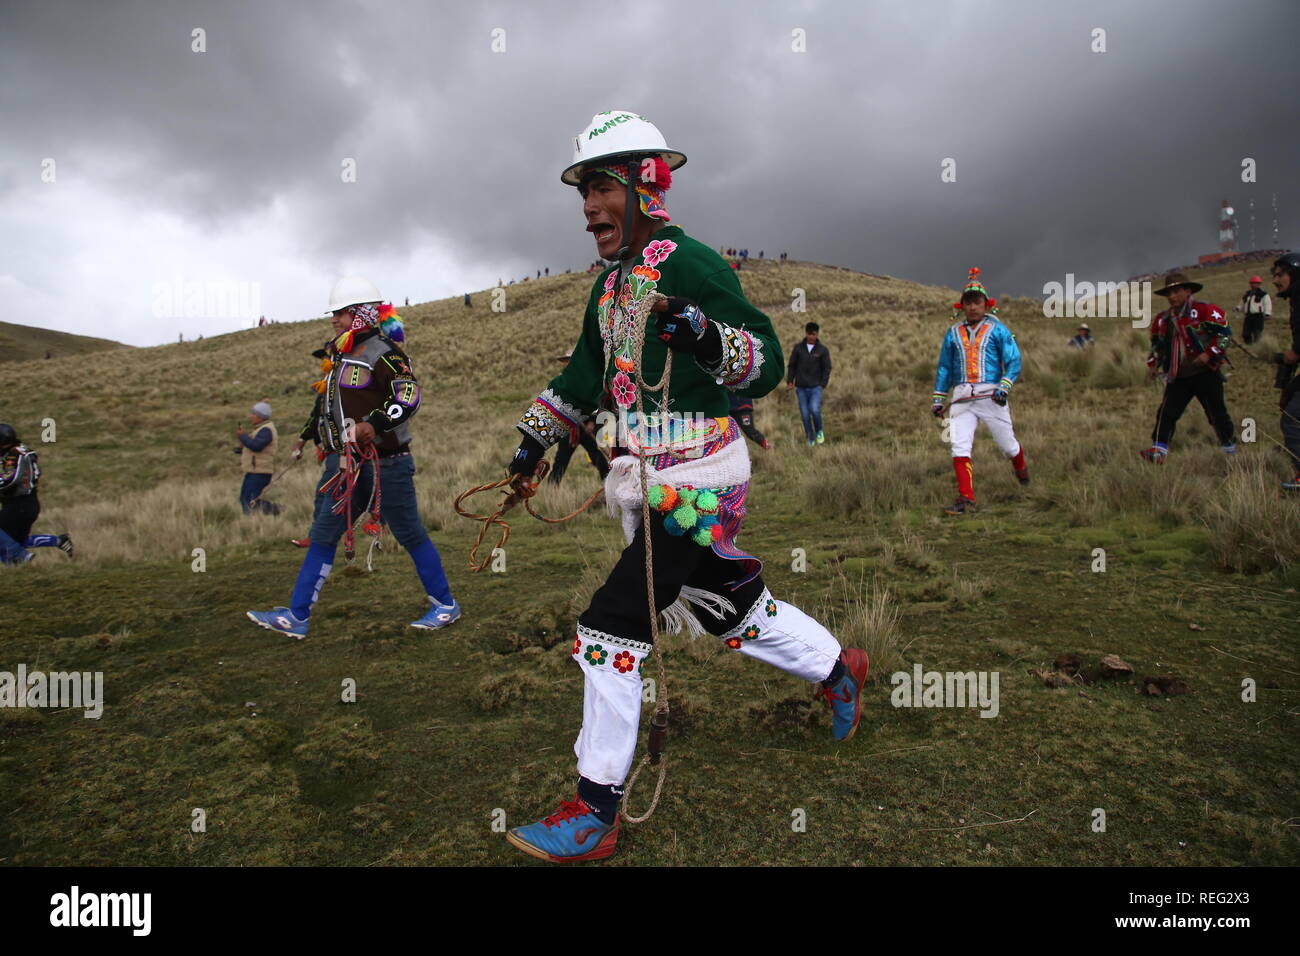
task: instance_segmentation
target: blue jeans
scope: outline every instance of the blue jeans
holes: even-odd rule
[[[797,387],[796,391],[801,417],[807,440],[811,441],[815,440],[817,433],[822,431],[821,406],[822,387]]]
[[[323,506],[327,507],[332,501],[328,496],[320,491],[320,487],[338,468],[338,452],[327,454],[322,461],[324,468],[321,480],[318,484],[313,506],[313,525]]]
[[[380,516],[399,543],[409,552],[428,538],[419,515],[414,485],[415,464],[411,455],[380,460]],[[334,514],[332,510],[335,501],[331,493],[317,494],[313,521],[309,536],[313,544],[319,543],[332,548],[336,546],[346,530],[346,514]],[[360,519],[369,500],[372,486],[372,464],[365,462],[353,495],[353,520]],[[337,454],[327,456],[318,489],[338,471],[339,462]]]
[[[252,506],[252,502],[256,499],[269,484],[272,478],[272,474],[245,473],[240,492],[240,502],[243,513],[248,515],[253,510],[260,509],[266,502],[259,501],[256,506]]]
[[[0,563],[9,564],[19,564],[25,562],[30,556],[27,550],[4,531],[0,529]]]
[[[415,463],[410,455],[380,460],[380,516],[398,541],[409,554],[428,595],[442,605],[452,604],[453,597],[436,548],[428,536],[419,515],[414,486]],[[338,543],[347,529],[347,515],[333,513],[333,494],[322,495],[318,493],[314,517],[309,536],[311,543],[295,586],[290,608],[299,619],[307,619],[333,563]],[[365,461],[353,492],[352,515],[354,521],[360,519],[370,499],[373,479],[373,464]],[[338,455],[329,455],[326,461],[318,489],[338,471]]]

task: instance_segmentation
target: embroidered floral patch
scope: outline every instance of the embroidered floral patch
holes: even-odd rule
[[[768,617],[773,617],[777,614],[778,610],[776,602],[773,599],[769,598],[765,605],[765,611]]]
[[[623,408],[630,408],[636,402],[636,393],[634,385],[625,371],[619,371],[612,380],[610,386],[610,391],[619,406]]]
[[[741,639],[737,637],[731,637],[724,640],[724,643],[729,647],[733,649],[739,649],[742,643]]]
[[[594,666],[599,666],[604,664],[608,657],[608,652],[601,647],[601,645],[593,644],[588,647],[584,655],[586,660]]]
[[[760,628],[756,625],[750,624],[742,633],[743,640],[755,640],[760,634]]]
[[[572,651],[572,655],[576,656],[581,653],[582,646],[581,637],[576,635]]]
[[[669,257],[673,251],[677,248],[677,244],[671,240],[652,240],[644,249],[644,261],[647,266],[654,268]]]
[[[621,673],[629,673],[636,665],[636,659],[629,651],[622,651],[614,656],[612,663],[613,667]]]

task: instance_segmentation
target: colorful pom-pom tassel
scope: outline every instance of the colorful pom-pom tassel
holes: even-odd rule
[[[657,505],[652,497],[651,499],[651,506],[662,512],[666,513],[671,511],[678,505],[678,496],[675,490],[671,486],[664,484],[655,487],[652,492],[659,491],[659,502]]]
[[[671,514],[664,518],[664,529],[671,535],[676,536],[680,536],[684,533],[684,529],[677,522]]]
[[[677,525],[683,529],[691,529],[696,525],[699,516],[693,508],[688,505],[683,504],[672,511],[670,517],[675,521]]]
[[[715,539],[711,533],[711,529],[707,527],[699,527],[691,536],[692,540],[697,544],[701,546],[707,547],[711,545]]]
[[[699,493],[696,489],[688,487],[678,490],[678,496],[682,503],[689,505],[694,504]]]
[[[718,510],[719,502],[717,495],[713,491],[705,489],[700,491],[696,498],[695,505],[698,510],[703,513],[710,514],[714,513]]]
[[[652,509],[660,510],[664,499],[664,486],[658,485],[650,488],[647,494],[647,502]]]

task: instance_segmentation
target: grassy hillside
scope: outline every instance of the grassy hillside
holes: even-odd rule
[[[0,321],[0,362],[26,362],[34,360],[45,360],[47,352],[52,359],[129,347],[115,341],[8,323]]]
[[[1300,517],[1275,491],[1281,469],[1272,367],[1238,356],[1227,391],[1234,419],[1255,418],[1260,437],[1227,462],[1195,407],[1185,415],[1166,466],[1141,463],[1160,391],[1142,373],[1147,336],[1122,320],[1090,319],[1099,347],[1084,356],[1064,348],[1075,321],[1043,319],[1039,302],[1013,299],[1003,310],[1026,356],[1011,407],[1035,482],[1022,490],[984,432],[975,441],[977,516],[958,520],[939,514],[954,492],[948,453],[928,408],[934,361],[955,292],[821,266],[751,262],[740,275],[749,297],[772,315],[787,349],[810,318],[820,322],[836,368],[825,402],[827,446],[804,447],[793,396],[783,390],[758,403],[758,423],[777,446],[756,459],[746,546],[764,558],[770,588],[821,617],[846,640],[886,644],[858,737],[836,745],[806,685],[704,641],[666,641],[674,720],[668,790],[653,821],[628,831],[612,864],[769,863],[1147,865],[1296,863],[1296,611]],[[490,826],[497,807],[512,825],[535,818],[571,790],[582,678],[566,657],[574,620],[622,542],[601,508],[559,527],[516,518],[504,575],[465,571],[474,528],[451,511],[458,490],[499,476],[517,441],[511,426],[575,337],[590,278],[584,273],[508,287],[506,313],[491,313],[488,293],[402,309],[426,402],[415,422],[420,504],[467,615],[445,634],[407,629],[423,607],[420,587],[403,553],[383,554],[376,574],[335,570],[304,643],[253,628],[242,611],[285,602],[301,553],[285,542],[308,528],[314,474],[303,464],[274,486],[280,518],[242,519],[233,432],[253,402],[268,397],[287,436],[305,415],[325,324],[279,325],[183,344],[12,366],[6,415],[33,442],[45,417],[57,420],[57,442],[42,445],[44,530],[71,530],[81,552],[75,563],[47,550],[26,568],[0,573],[8,627],[0,641],[0,668],[103,670],[108,706],[98,722],[68,712],[0,711],[0,861],[11,863],[527,863]],[[998,671],[1001,713],[891,707],[888,673],[920,663],[925,670]],[[1064,653],[1120,655],[1136,668],[1136,681],[1050,688],[1032,673]],[[563,487],[538,498],[544,514],[571,511],[594,486],[594,472],[576,459]],[[1245,287],[1239,269],[1208,273],[1206,297],[1230,308]],[[1173,673],[1188,681],[1191,695],[1155,699],[1141,694],[1141,676]],[[358,703],[338,703],[344,678],[357,680]],[[207,833],[189,832],[194,807],[207,810]],[[1259,702],[1241,702],[1241,681],[1257,681]],[[806,292],[807,314],[789,311],[795,288]],[[807,811],[807,833],[791,832],[793,810]],[[1094,548],[1106,549],[1106,573],[1091,571]],[[794,548],[808,553],[807,572],[791,570]],[[1107,811],[1107,832],[1090,829],[1096,807]],[[207,571],[191,571],[192,549],[202,547]],[[1280,347],[1274,327],[1256,353]]]

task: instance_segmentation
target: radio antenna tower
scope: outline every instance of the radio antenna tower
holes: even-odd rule
[[[1222,208],[1219,226],[1219,248],[1221,253],[1230,254],[1236,252],[1236,242],[1237,226],[1234,209],[1230,206],[1228,200],[1224,199],[1222,203]]]

